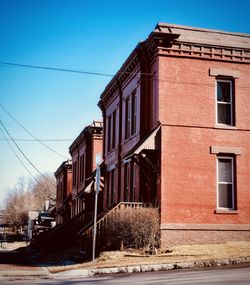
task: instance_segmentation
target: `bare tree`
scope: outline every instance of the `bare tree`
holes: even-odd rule
[[[11,224],[17,228],[27,223],[28,216],[28,212],[31,211],[43,210],[45,201],[48,200],[53,204],[56,198],[56,194],[55,179],[51,174],[47,173],[37,177],[35,182],[28,181],[23,177],[19,178],[18,182],[14,188],[8,190],[6,199],[5,203],[6,207],[6,214],[9,218]]]
[[[24,178],[22,177],[23,178],[19,178],[18,182],[16,185],[13,189],[9,189],[6,199],[6,214],[9,218],[10,221],[12,225],[18,227],[26,223],[28,218],[28,213],[30,206],[31,208],[32,199],[30,195],[28,195],[29,191],[29,186],[26,182]]]
[[[38,210],[42,210],[44,206],[44,201],[49,200],[51,204],[55,204],[56,198],[56,183],[54,175],[51,173],[45,173],[42,175],[38,176],[34,182],[30,183],[31,187],[32,194],[33,194],[38,206]]]

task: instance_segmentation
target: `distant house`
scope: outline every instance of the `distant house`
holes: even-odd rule
[[[193,243],[219,242],[229,240],[250,239],[250,114],[249,101],[250,79],[250,35],[159,23],[147,39],[137,45],[101,95],[99,105],[103,114],[103,153],[105,173],[104,209],[121,201],[138,201],[158,205],[160,209],[160,217],[162,245]],[[79,166],[79,153],[78,144],[74,143],[70,150],[74,160]],[[83,188],[75,180],[74,191],[76,196]]]
[[[56,222],[57,224],[61,224],[65,222],[71,218],[72,200],[72,162],[70,161],[64,161],[56,171],[54,175],[55,175],[57,185],[56,202]]]
[[[96,155],[99,154],[102,158],[102,122],[94,121],[92,124],[84,128],[83,130],[70,146],[69,151],[72,157],[72,208],[71,217],[78,220],[78,222],[83,225],[92,220],[94,211],[94,172],[96,168]],[[99,211],[103,210],[102,209],[102,195],[100,192],[99,199]]]

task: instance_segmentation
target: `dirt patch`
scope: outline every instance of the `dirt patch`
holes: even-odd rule
[[[246,257],[250,257],[250,242],[230,242],[223,244],[192,245],[178,246],[172,247],[157,253],[157,255],[145,255],[142,251],[138,250],[114,251],[102,252],[95,262],[84,262],[72,265],[62,266],[61,265],[51,266],[47,263],[47,269],[52,273],[60,272],[65,270],[82,269],[97,268],[110,267],[125,266],[147,264],[172,263],[181,262],[186,262],[199,260],[231,258]]]

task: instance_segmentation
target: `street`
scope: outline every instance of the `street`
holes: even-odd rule
[[[119,274],[115,275],[91,277],[87,278],[68,279],[51,279],[21,280],[0,280],[1,285],[10,284],[19,284],[21,285],[34,284],[38,285],[43,284],[50,284],[61,285],[68,284],[72,285],[89,284],[107,284],[105,285],[114,284],[122,284],[126,285],[135,284],[153,284],[158,285],[162,284],[173,285],[195,285],[193,284],[206,285],[210,284],[223,285],[229,284],[236,285],[240,284],[243,285],[250,285],[250,267],[246,268],[226,269],[212,270],[190,271],[176,271],[160,272],[133,274]]]

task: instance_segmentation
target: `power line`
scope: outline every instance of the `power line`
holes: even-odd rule
[[[0,62],[0,64],[14,66],[18,67],[31,68],[47,70],[58,71],[64,72],[77,73],[89,75],[103,76],[108,77],[113,77],[117,74],[123,75],[121,74],[130,75],[137,75],[137,74],[155,77],[158,81],[162,82],[178,84],[192,86],[212,86],[212,84],[196,83],[198,82],[189,83],[185,83],[181,81],[173,81],[159,78],[158,74],[153,73],[133,72],[125,72],[119,71],[115,74],[102,72],[97,72],[85,71],[70,69],[52,67],[42,66],[23,64],[7,62]],[[249,89],[249,87],[247,86],[242,86],[239,88],[244,89]],[[199,71],[196,72],[199,73]]]
[[[73,139],[40,139],[41,142],[45,142],[43,141],[50,142],[66,142],[71,141],[72,143]],[[33,142],[38,140],[35,139],[24,139],[14,138],[15,141],[26,142]],[[10,139],[6,138],[0,138],[0,141],[11,141]]]
[[[29,159],[17,144],[8,131],[1,120],[0,119],[0,124],[1,124],[5,131],[8,135],[17,148],[29,163],[37,172],[52,184],[55,186],[57,185],[53,182],[53,181],[48,178],[40,171],[39,170]]]
[[[32,174],[20,158],[13,147],[12,146],[9,141],[6,137],[1,127],[0,126],[0,130],[3,135],[6,139],[6,141],[12,150],[14,154],[22,165],[34,180],[41,185],[42,185],[37,179],[36,177],[32,175]]]
[[[89,75],[96,75],[100,76],[113,77],[114,75],[112,74],[97,72],[86,71],[76,70],[71,69],[59,68],[43,66],[31,65],[15,63],[5,62],[0,62],[2,64],[6,65],[10,65],[20,67],[32,68],[39,69],[55,71],[67,72],[76,73],[84,74]]]
[[[12,66],[28,68],[39,69],[55,71],[66,72],[83,74],[88,75],[102,76],[109,77],[113,77],[116,75],[112,73],[99,72],[96,72],[80,70],[71,69],[61,68],[52,67],[44,66],[32,65],[16,63],[8,62],[0,62],[0,64],[8,65]],[[116,74],[134,74],[134,75],[138,74],[138,72],[126,72],[118,71]],[[147,75],[151,76],[155,74],[153,73],[140,73],[142,75]]]
[[[14,120],[17,124],[21,127],[32,137],[37,141],[43,145],[45,147],[54,153],[63,158],[69,160],[67,159],[70,159],[65,156],[61,154],[54,150],[42,141],[39,139],[29,131],[19,122],[14,118],[14,116],[9,113],[4,106],[0,103],[1,108]]]

